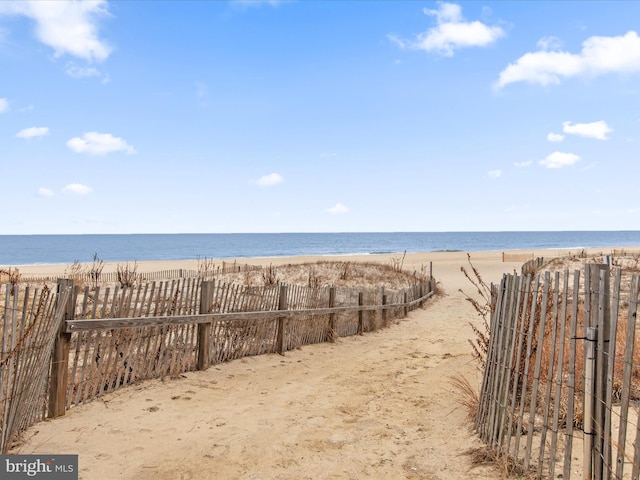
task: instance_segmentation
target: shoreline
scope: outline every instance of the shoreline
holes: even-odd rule
[[[103,273],[115,272],[118,266],[136,266],[138,272],[142,273],[183,268],[197,270],[199,264],[206,260],[216,265],[235,263],[253,265],[279,265],[322,262],[327,261],[350,261],[384,263],[401,260],[406,268],[418,267],[430,262],[436,265],[443,262],[458,261],[467,262],[467,254],[475,261],[499,261],[503,263],[525,263],[521,259],[531,255],[531,259],[543,256],[559,257],[569,254],[584,251],[590,256],[604,254],[611,254],[615,250],[625,250],[631,252],[640,252],[640,246],[609,246],[605,247],[587,247],[540,249],[524,249],[469,251],[462,250],[388,253],[335,254],[331,255],[303,255],[260,257],[217,258],[170,260],[147,260],[128,262],[103,262]],[[21,274],[31,276],[42,276],[63,275],[74,264],[64,263],[42,263],[38,264],[4,266],[0,267],[12,270],[18,269]],[[516,260],[503,261],[503,255],[518,256]],[[93,262],[79,262],[84,268],[90,267]]]
[[[336,257],[391,255],[399,256],[405,253],[460,253],[468,251],[535,251],[537,255],[552,255],[569,250],[596,249],[606,250],[611,245],[640,245],[640,231],[609,232],[605,231],[583,232],[530,232],[431,232],[295,234],[228,234],[223,236],[212,234],[186,234],[164,235],[133,234],[122,236],[91,235],[67,236],[9,237],[0,235],[0,268],[83,263],[91,263],[97,251],[100,259],[111,264],[156,261],[184,262],[201,260],[228,261],[243,258],[256,262],[301,256]]]

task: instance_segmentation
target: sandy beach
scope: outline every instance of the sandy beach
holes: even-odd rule
[[[37,424],[24,434],[24,443],[12,453],[79,453],[80,478],[88,480],[113,479],[232,479],[255,480],[280,479],[495,479],[501,475],[490,466],[473,466],[465,452],[480,444],[471,430],[464,409],[457,405],[450,376],[461,373],[476,387],[482,378],[467,341],[474,336],[468,323],[479,319],[459,288],[471,294],[474,290],[459,268],[467,265],[467,252],[409,253],[404,259],[404,269],[412,270],[431,263],[441,293],[396,325],[373,333],[340,339],[336,343],[305,346],[281,355],[264,355],[213,366],[206,371],[186,373],[181,379],[140,383],[71,410],[62,418]],[[472,262],[487,282],[498,282],[504,272],[520,271],[522,260],[503,262],[502,252],[471,252]],[[369,255],[361,257],[304,257],[238,260],[242,263],[273,265],[324,260],[391,262],[395,255]],[[176,268],[196,268],[194,262],[139,262],[139,272]],[[64,273],[65,265],[20,267],[22,274],[51,275]],[[539,252],[535,255],[553,256],[559,252]],[[532,252],[520,252],[524,258]],[[608,253],[611,249],[596,249]]]

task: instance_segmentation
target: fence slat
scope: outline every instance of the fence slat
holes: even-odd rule
[[[573,299],[570,326],[569,341],[570,349],[569,354],[568,377],[567,383],[568,393],[566,421],[566,439],[565,454],[563,470],[563,478],[570,479],[571,473],[571,465],[573,442],[573,437],[575,381],[576,349],[577,337],[577,325],[578,309],[580,289],[580,273],[577,269],[574,273]]]
[[[543,290],[543,297],[541,303],[539,327],[538,328],[538,340],[536,352],[536,360],[535,364],[530,405],[528,429],[527,442],[524,460],[524,468],[528,470],[531,460],[531,454],[537,402],[542,359],[543,357],[542,352],[544,341],[544,336],[546,321],[546,315],[549,292],[550,284],[550,276],[549,272],[545,272],[545,280]]]
[[[527,317],[529,297],[531,284],[531,274],[526,274],[524,286],[519,291],[519,296],[524,295],[521,306],[517,313],[519,317],[518,326],[518,345],[516,355],[516,364],[513,371],[513,377],[511,399],[511,404],[509,412],[509,418],[511,423],[510,428],[515,429],[515,435],[519,437],[520,433],[517,429],[516,412],[516,408],[518,393],[518,388],[520,385],[520,377],[522,358],[525,336],[525,330]],[[509,435],[507,441],[507,445],[505,450],[508,455],[510,451],[511,439],[513,435]],[[513,456],[517,458],[517,452],[514,448]]]
[[[635,345],[636,322],[638,303],[638,277],[634,276],[632,279],[627,319],[626,330],[624,362],[622,384],[623,385],[621,398],[620,411],[620,422],[618,436],[618,447],[616,461],[616,479],[623,479],[626,445],[626,440],[628,416],[633,366],[633,361]],[[639,448],[636,440],[636,450]]]
[[[555,453],[557,448],[558,438],[559,413],[562,394],[562,383],[564,372],[564,357],[566,338],[566,332],[569,285],[569,272],[565,269],[563,277],[563,289],[558,293],[556,298],[560,297],[562,306],[559,321],[560,323],[559,348],[556,371],[553,414],[552,436],[549,451],[549,478],[555,478],[555,467],[556,457]],[[558,286],[560,282],[555,282]]]

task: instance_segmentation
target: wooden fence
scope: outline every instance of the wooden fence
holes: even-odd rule
[[[536,276],[505,275],[496,292],[490,327],[491,332],[476,421],[476,428],[482,440],[499,454],[509,458],[524,472],[533,473],[539,478],[625,479],[638,479],[640,475],[640,424],[637,419],[640,399],[640,352],[636,330],[639,277],[616,269],[611,273],[609,265],[587,264],[583,281],[580,271],[557,273],[545,272]]]
[[[45,396],[51,356],[53,347],[64,316],[64,309],[70,294],[70,290],[59,292],[46,286],[34,289],[27,286],[23,289],[7,284],[0,295],[0,327],[1,354],[0,359],[0,445],[3,453],[18,432],[46,417],[46,405]]]
[[[125,275],[129,279],[134,278],[137,283],[147,281],[158,280],[192,278],[196,277],[207,279],[215,278],[216,276],[234,273],[241,273],[262,270],[262,265],[239,264],[235,261],[231,262],[222,261],[219,265],[206,261],[197,269],[183,269],[185,268],[163,270],[148,272],[137,272],[136,266],[127,264],[122,268],[127,271]],[[73,275],[73,279],[78,283],[95,285],[105,283],[120,283],[122,273],[116,272],[91,272],[89,267],[85,267],[82,271]],[[21,282],[26,283],[56,282],[60,276],[21,275],[19,269],[10,267],[0,272],[0,284],[11,281],[11,275]]]
[[[502,252],[502,262],[524,262],[532,260],[535,258],[534,253],[524,253],[520,252],[510,253]]]
[[[183,372],[206,369],[210,365],[252,355],[267,353],[284,353],[301,345],[330,341],[339,337],[363,333],[391,325],[434,294],[434,279],[417,280],[414,285],[401,291],[339,289],[331,287],[311,288],[281,285],[253,287],[193,278],[144,283],[134,287],[78,287],[70,280],[60,280],[56,289],[7,288],[0,314],[3,341],[0,362],[0,405],[1,451],[6,451],[21,431],[37,421],[62,415],[70,408],[130,384],[147,379],[178,376]],[[25,394],[31,404],[23,404]]]

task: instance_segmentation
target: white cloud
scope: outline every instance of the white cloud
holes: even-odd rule
[[[44,136],[49,134],[49,127],[29,127],[31,128],[26,128],[20,131],[16,135],[15,137],[28,139],[31,138]]]
[[[81,137],[75,137],[66,142],[69,148],[77,153],[86,153],[92,155],[104,155],[112,152],[123,151],[129,154],[136,153],[136,149],[121,138],[113,136],[107,133],[87,132]]]
[[[0,98],[0,113],[3,113],[8,111],[9,109],[9,103],[7,99],[5,98]]]
[[[540,39],[537,43],[538,48],[541,50],[558,50],[562,47],[562,42],[559,38],[552,36],[547,36],[549,37],[544,37]]]
[[[502,175],[502,171],[500,170],[492,170],[488,172],[489,177],[494,178],[498,178]]]
[[[283,182],[284,178],[280,174],[276,173],[271,173],[260,178],[256,183],[260,186],[273,186]]]
[[[555,151],[539,162],[539,164],[548,168],[558,169],[563,167],[572,165],[580,161],[580,157],[578,155],[571,153]]]
[[[67,67],[65,71],[68,75],[74,78],[83,78],[90,77],[101,76],[101,72],[97,69],[93,67],[81,67],[71,63],[67,65]]]
[[[102,83],[105,84],[110,82],[110,78],[108,74],[109,73],[105,73],[94,67],[82,67],[70,62],[66,68],[65,73],[71,77],[77,79],[97,77],[102,79]]]
[[[443,2],[438,2],[439,9],[435,10],[424,9],[424,14],[436,17],[437,26],[418,35],[415,40],[405,40],[390,34],[388,38],[402,48],[407,48],[438,53],[445,56],[452,56],[456,49],[468,47],[483,47],[491,44],[506,34],[501,28],[495,26],[491,27],[479,21],[464,22],[460,5]]]
[[[560,142],[564,140],[564,135],[560,134],[553,133],[549,133],[547,136],[547,140],[551,142]]]
[[[563,131],[568,134],[572,134],[602,140],[606,140],[608,139],[607,135],[613,131],[607,124],[605,121],[599,121],[587,123],[570,124],[572,123],[568,121],[563,123]]]
[[[327,213],[328,212],[332,214],[344,214],[349,212],[349,209],[344,205],[340,203],[337,203],[336,205],[327,209]]]
[[[533,162],[532,160],[528,160],[528,161],[519,162],[515,162],[514,165],[516,167],[520,168],[525,167],[529,167]]]
[[[44,197],[50,197],[54,196],[54,192],[50,189],[45,187],[42,187],[38,189],[38,195]]]
[[[501,88],[509,84],[522,81],[544,85],[553,84],[559,84],[562,78],[566,78],[583,75],[595,76],[610,73],[640,72],[640,38],[635,31],[629,31],[625,35],[613,37],[593,36],[583,42],[581,52],[576,54],[562,51],[550,51],[542,50],[527,53],[513,63],[508,65],[499,75],[499,79],[495,86]]]
[[[72,183],[65,186],[62,190],[63,193],[77,195],[82,196],[87,195],[93,191],[93,189],[86,185],[76,183]]]
[[[109,56],[111,49],[106,43],[98,37],[98,24],[100,19],[110,16],[108,12],[106,0],[77,1],[73,0],[41,1],[35,0],[22,0],[18,1],[0,1],[0,15],[18,15],[27,17],[35,22],[35,34],[39,41],[53,49],[55,56],[69,55],[91,61],[103,61]]]

